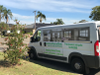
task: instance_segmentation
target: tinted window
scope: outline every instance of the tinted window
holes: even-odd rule
[[[41,35],[41,31],[39,30],[35,33],[34,38],[35,42],[36,42],[40,41]]]
[[[44,37],[43,35],[44,38],[42,39],[45,41],[50,41],[51,39],[51,34],[50,30],[44,30],[43,33]]]
[[[78,40],[87,40],[85,41],[90,40],[89,35],[89,28],[83,28],[79,29],[79,35]]]
[[[73,29],[70,30],[64,29],[64,39],[67,40],[74,40],[74,38],[73,35],[74,37]]]
[[[44,30],[43,33],[43,38],[44,36],[43,40],[46,41],[59,42],[61,41],[61,31],[59,31],[53,30],[55,31],[51,30]]]

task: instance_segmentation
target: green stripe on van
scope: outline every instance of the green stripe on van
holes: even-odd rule
[[[58,55],[64,55],[59,53],[48,52],[43,52],[46,54]]]
[[[46,51],[51,51],[56,52],[60,52],[60,50],[58,50],[46,49]]]
[[[49,47],[62,47],[62,43],[47,43],[45,44]]]

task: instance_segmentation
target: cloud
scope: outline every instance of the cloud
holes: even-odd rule
[[[62,19],[63,20],[65,24],[73,24],[74,22],[78,22],[79,20],[80,19],[68,18],[62,18],[64,17],[60,18],[54,18],[50,17],[49,19],[48,17],[46,21],[47,23],[54,22],[57,20],[55,19]],[[45,22],[44,20],[43,22]]]
[[[13,19],[11,19],[7,22],[10,23],[15,24],[14,19],[18,19],[19,22],[20,20],[20,24],[27,24],[28,25],[34,23],[34,17],[32,16],[27,16],[21,15],[14,13],[13,12],[13,17],[14,15]],[[73,24],[74,22],[78,22],[79,20],[77,18],[77,20],[73,18],[62,18],[64,17],[60,18],[59,19],[62,19],[63,20],[65,24]],[[56,19],[57,19],[59,18],[57,17],[47,17],[45,22],[45,20],[43,20],[43,23],[48,23],[56,21]],[[5,22],[7,21],[5,20],[1,20]],[[35,21],[38,23],[39,23],[39,21]]]
[[[30,10],[31,9],[43,11],[58,12],[78,12],[85,13],[83,12],[88,13],[90,12],[89,8],[90,10],[93,6],[94,4],[95,6],[95,1],[85,0],[2,0],[1,2],[0,0],[0,4],[2,4],[9,7],[20,9],[25,9]]]
[[[32,16],[26,16],[13,13],[13,16],[16,17],[12,19],[18,18],[16,19],[20,20],[20,23],[25,24],[30,24],[34,23],[34,17]],[[63,20],[65,24],[73,24],[74,22],[78,22],[80,20],[78,19],[74,18],[76,19],[72,18],[66,18],[60,17],[62,18],[59,18]],[[44,23],[48,23],[56,21],[56,19],[59,17],[47,17],[45,22],[45,20],[43,20]],[[15,23],[13,22],[15,21],[11,20],[12,23]],[[38,20],[35,21],[38,22],[39,22],[39,18]],[[9,20],[9,22],[10,22],[10,21]]]
[[[34,17],[32,16],[26,16],[13,13],[12,13],[15,18],[24,19],[32,19]]]
[[[12,23],[15,24],[14,20],[17,19],[19,21],[20,21],[21,24],[29,24],[33,23],[33,19],[34,21],[33,16],[26,16],[13,13],[11,14],[13,14],[13,18],[8,20],[8,23]],[[7,20],[1,20],[5,22]]]

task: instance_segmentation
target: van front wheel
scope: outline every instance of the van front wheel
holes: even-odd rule
[[[36,60],[37,58],[37,56],[35,52],[29,52],[29,55],[30,59]]]
[[[71,62],[71,66],[73,70],[79,73],[83,73],[85,69],[85,66],[82,60],[78,58],[74,58]]]

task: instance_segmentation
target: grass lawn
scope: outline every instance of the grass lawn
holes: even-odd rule
[[[71,72],[66,72],[54,69],[43,66],[29,61],[23,60],[21,60],[21,63],[24,65],[17,65],[13,67],[6,64],[6,66],[4,66],[5,62],[4,64],[2,52],[0,52],[0,75],[77,75],[79,74],[69,73]]]

